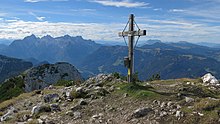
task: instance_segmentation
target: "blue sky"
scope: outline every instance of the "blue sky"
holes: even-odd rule
[[[127,21],[129,14],[131,13],[135,14],[135,19],[141,29],[147,29],[147,36],[140,39],[142,40],[155,39],[159,39],[163,41],[170,41],[174,42],[178,41],[201,42],[211,42],[220,43],[220,0],[0,0],[0,39],[21,39],[29,35],[34,34],[40,37],[44,36],[48,34],[55,37],[67,34],[74,36],[80,35],[87,39],[91,39],[97,41],[109,42],[110,41],[124,41],[116,34],[123,29]]]

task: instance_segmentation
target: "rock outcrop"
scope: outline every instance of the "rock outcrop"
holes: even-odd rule
[[[49,86],[49,85],[54,84],[61,80],[67,80],[82,81],[83,79],[81,75],[77,69],[72,65],[68,63],[62,62],[58,62],[60,63],[50,64],[45,64],[31,69],[26,71],[24,80],[25,84],[25,91],[28,92],[35,90],[42,89]]]
[[[208,73],[206,74],[202,77],[202,79],[204,84],[209,85],[220,85],[219,82],[212,74]]]

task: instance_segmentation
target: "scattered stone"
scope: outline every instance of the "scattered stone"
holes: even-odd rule
[[[43,120],[39,119],[37,119],[39,124],[44,124],[45,122]]]
[[[128,97],[128,94],[126,93],[122,96],[124,96],[124,98]]]
[[[78,87],[77,89],[76,87],[76,92],[80,93],[83,92],[83,88],[82,87]]]
[[[165,102],[162,102],[160,106],[162,108],[164,108],[166,104]]]
[[[30,115],[26,114],[24,116],[23,114],[22,120],[23,122],[28,120],[30,117]]]
[[[204,116],[204,114],[198,112],[199,117],[200,116]]]
[[[78,119],[82,117],[80,112],[76,111],[78,112],[75,112],[73,113],[74,117],[74,119]]]
[[[42,112],[51,112],[51,110],[50,106],[44,105],[36,105],[38,106],[34,106],[32,109],[31,114],[32,116],[38,114]]]
[[[84,99],[80,99],[79,104],[80,105],[87,105],[87,103]]]
[[[175,115],[178,119],[179,120],[182,116],[183,118],[183,113],[180,111],[176,111],[176,115]]]
[[[76,105],[70,108],[72,111],[76,111],[82,108],[80,105]]]
[[[150,108],[140,108],[138,109],[137,109],[133,112],[131,116],[135,118],[139,118],[145,116],[150,112],[153,110]]]
[[[113,87],[112,85],[109,89],[109,92],[113,92],[115,89],[114,85]]]
[[[92,116],[92,119],[100,119],[104,116],[103,115],[102,113],[98,113],[100,114],[96,114]]]
[[[59,100],[59,95],[57,94],[48,94],[44,96],[44,101],[45,103],[52,102],[58,102]]]
[[[58,104],[50,104],[51,111],[58,112],[56,111],[61,111],[61,110]]]
[[[195,102],[194,101],[194,99],[189,97],[185,97],[186,104],[187,103]]]
[[[35,94],[41,94],[42,93],[41,90],[37,90],[36,89]]]
[[[173,105],[173,102],[169,101],[167,104],[168,107],[172,107],[170,106]]]
[[[160,116],[161,117],[163,117],[167,115],[168,113],[165,111],[161,111]]]
[[[64,114],[71,116],[71,117],[75,115],[74,114],[73,111],[68,111]]]
[[[181,109],[182,107],[178,104],[176,107],[177,109]]]

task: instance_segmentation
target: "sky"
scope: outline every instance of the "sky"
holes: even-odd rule
[[[118,32],[123,30],[128,20],[129,14],[134,14],[136,22],[141,29],[147,30],[147,35],[140,38],[143,41],[150,39],[159,39],[166,42],[188,41],[189,42],[207,42],[220,43],[220,0],[0,0],[0,39],[5,39],[9,40],[22,39],[27,36],[34,34],[39,37],[50,35],[54,37],[62,36],[67,34],[73,36],[82,36],[86,39],[90,39],[96,41],[100,41],[104,43],[111,42],[123,42],[123,38],[118,37]]]

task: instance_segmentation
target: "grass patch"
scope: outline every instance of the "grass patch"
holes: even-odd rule
[[[217,98],[217,94],[218,96],[217,92],[215,92],[212,90],[211,90],[204,86],[200,85],[185,85],[180,89],[180,93],[186,96],[196,96],[200,98],[210,97],[215,98]]]
[[[218,122],[219,118],[218,113],[215,111],[203,111],[204,115],[201,119],[200,122],[200,123],[205,124],[215,124],[220,122]]]
[[[161,95],[153,91],[153,88],[150,86],[143,86],[140,84],[126,83],[122,83],[124,84],[121,84],[117,87],[120,87],[120,91],[124,93],[128,93],[129,95],[134,97],[137,98],[155,98],[160,96]]]
[[[25,93],[21,94],[17,97],[13,98],[9,100],[3,101],[5,102],[0,103],[0,111],[2,111],[9,107],[10,106],[11,106],[18,102],[19,101],[23,101],[21,100],[27,99],[33,95],[35,93],[32,92],[30,93]]]
[[[205,98],[205,99],[200,100],[199,102],[195,103],[195,105],[194,105],[197,110],[201,110],[210,111],[215,109],[216,108],[220,107],[220,100],[217,100]]]

